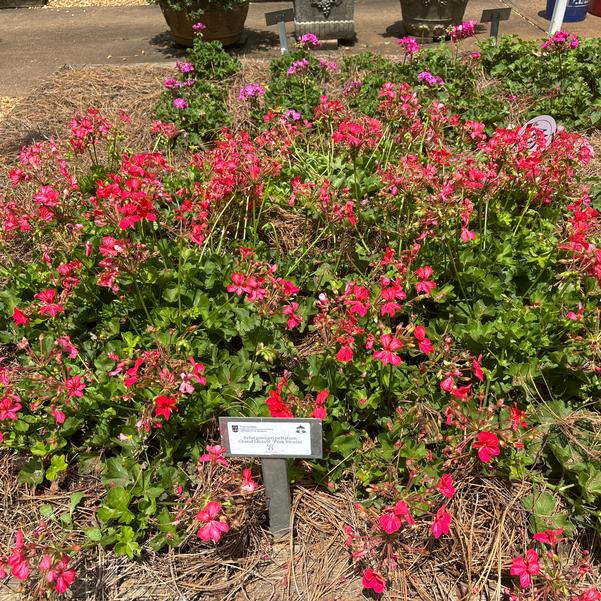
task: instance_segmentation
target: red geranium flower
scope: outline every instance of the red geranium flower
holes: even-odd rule
[[[478,440],[473,444],[473,448],[478,450],[478,455],[481,461],[486,463],[490,461],[492,457],[500,455],[499,438],[492,432],[485,431],[478,434]]]

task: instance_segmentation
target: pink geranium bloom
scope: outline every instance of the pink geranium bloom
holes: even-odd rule
[[[15,322],[16,326],[20,326],[25,325],[30,321],[28,317],[21,310],[16,307],[15,307],[13,311],[13,315],[12,316]]]
[[[221,505],[217,502],[209,502],[205,508],[197,513],[197,520],[205,523],[197,532],[198,537],[204,541],[213,540],[216,544],[220,539],[223,533],[227,533],[230,529],[228,523],[218,520],[213,519],[221,512]]]
[[[428,266],[417,268],[416,273],[420,281],[416,285],[416,293],[421,294],[429,295],[431,291],[436,287],[436,283],[432,280],[428,279],[432,276],[433,272],[432,267]]]
[[[519,557],[514,558],[510,569],[510,574],[513,576],[519,576],[520,584],[521,588],[528,588],[531,584],[531,576],[540,574],[540,568],[539,557],[535,549],[527,550],[525,558]]]
[[[477,359],[473,359],[472,364],[472,369],[474,376],[475,377],[481,382],[483,382],[485,378],[480,363],[482,359],[482,355],[479,355]]]
[[[378,521],[381,527],[387,534],[391,534],[397,531],[401,528],[402,522],[400,518],[389,508],[379,517]]]
[[[449,499],[453,497],[456,491],[454,485],[452,476],[449,474],[443,474],[439,482],[436,487],[441,494]]]
[[[377,594],[381,593],[385,590],[386,583],[383,577],[379,574],[371,569],[367,569],[363,574],[362,580],[362,584],[365,589],[371,589]]]
[[[227,285],[227,291],[231,293],[235,293],[237,296],[241,296],[246,290],[246,275],[239,273],[233,273],[231,276],[232,284]]]
[[[413,525],[415,522],[411,514],[408,506],[406,502],[402,499],[397,502],[393,508],[393,511],[396,516],[402,520],[406,521],[408,525]]]
[[[0,421],[9,420],[16,421],[18,418],[17,413],[22,407],[19,397],[13,394],[6,394],[0,401]]]
[[[574,599],[574,601],[601,601],[601,592],[595,587],[591,587],[580,596]]]
[[[155,398],[155,417],[164,417],[166,421],[168,421],[173,411],[178,411],[178,408],[175,406],[177,401],[176,397],[164,395],[160,395]]]
[[[55,582],[55,588],[57,592],[61,594],[65,592],[72,583],[74,582],[76,573],[74,569],[69,569],[69,556],[63,555],[62,559],[57,562],[54,566],[49,569],[47,577],[48,582]]]
[[[64,311],[62,305],[53,302],[56,295],[56,290],[52,289],[47,289],[43,291],[35,294],[34,298],[40,300],[42,304],[39,310],[40,314],[48,314],[54,318],[59,313]]]
[[[473,448],[478,450],[478,455],[481,461],[486,463],[490,461],[492,457],[500,455],[500,446],[498,437],[492,432],[485,431],[478,434],[478,440],[473,444]]]
[[[560,529],[552,530],[548,529],[540,533],[536,533],[533,537],[534,540],[553,546],[560,542],[567,540],[561,536],[564,531],[561,527]]]
[[[227,450],[225,448],[219,445],[207,445],[206,450],[207,452],[200,456],[199,462],[205,462],[218,463],[225,466],[229,465],[227,460],[223,457],[223,453]]]
[[[434,537],[438,539],[442,534],[448,534],[451,522],[451,516],[446,510],[446,503],[438,511],[435,516],[434,521],[432,525],[432,532]]]
[[[459,387],[456,387],[451,390],[451,394],[457,398],[461,400],[467,400],[471,389],[471,384],[470,384]]]
[[[440,388],[444,391],[450,393],[455,387],[455,381],[453,377],[451,376],[447,376],[444,380],[440,382]]]
[[[82,397],[86,386],[85,382],[81,378],[79,375],[69,378],[65,382],[65,386],[69,397]]]
[[[252,475],[252,470],[249,468],[245,468],[242,473],[243,477],[242,483],[240,489],[243,494],[249,494],[253,492],[258,488],[258,484],[253,480]]]
[[[293,302],[283,308],[283,314],[288,316],[287,324],[287,328],[291,330],[297,327],[302,323],[302,319],[296,312],[299,307],[299,302]]]
[[[382,350],[373,353],[374,358],[380,360],[385,365],[390,364],[396,366],[400,365],[401,359],[395,352],[400,349],[403,345],[402,341],[390,334],[384,334],[380,337],[380,341],[382,348]]]
[[[345,363],[352,361],[353,357],[353,351],[351,346],[347,345],[343,345],[339,350],[336,355],[336,359],[340,362]]]
[[[16,545],[12,550],[7,562],[11,569],[12,576],[20,580],[26,580],[29,575],[29,567],[28,560],[24,543],[24,536],[22,530],[16,531]]]

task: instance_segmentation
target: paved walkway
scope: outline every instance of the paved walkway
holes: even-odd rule
[[[34,90],[52,73],[65,64],[76,66],[95,64],[126,64],[152,62],[170,62],[183,53],[174,45],[158,6],[135,6],[61,9],[0,9],[0,96],[24,96]],[[400,5],[398,0],[356,0],[355,9],[357,40],[352,48],[339,50],[343,52],[369,50],[381,53],[394,53],[398,51],[394,42],[402,33]],[[465,18],[478,20],[483,9],[506,6],[513,7],[511,19],[501,24],[501,33],[514,33],[525,38],[542,37],[549,23],[540,15],[546,0],[470,0]],[[268,28],[265,24],[264,12],[292,6],[292,2],[259,2],[251,4],[246,26],[247,32],[246,45],[235,50],[239,55],[257,58],[279,55],[276,28]],[[601,36],[601,18],[589,15],[584,23],[565,25],[567,30],[586,36]],[[293,25],[288,23],[288,32],[292,33]]]

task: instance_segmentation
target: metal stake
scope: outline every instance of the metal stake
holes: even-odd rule
[[[294,20],[294,8],[274,11],[265,14],[266,24],[269,26],[277,24],[280,43],[280,49],[282,54],[283,54],[289,51],[286,34],[285,23]]]
[[[490,37],[493,37],[495,40],[495,46],[496,46],[498,42],[499,28],[499,18],[495,19],[491,22]]]
[[[285,22],[282,20],[278,20],[278,30],[280,42],[280,47],[281,55],[289,51],[286,33]]]
[[[290,494],[287,467],[287,459],[277,458],[264,458],[261,459],[263,480],[267,501],[269,516],[270,529],[273,534],[284,534],[290,530],[291,507],[290,502]]]

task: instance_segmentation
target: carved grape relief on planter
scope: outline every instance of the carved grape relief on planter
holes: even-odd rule
[[[343,0],[311,0],[311,6],[315,7],[321,11],[326,19],[329,18],[331,11],[334,6],[339,6]]]

